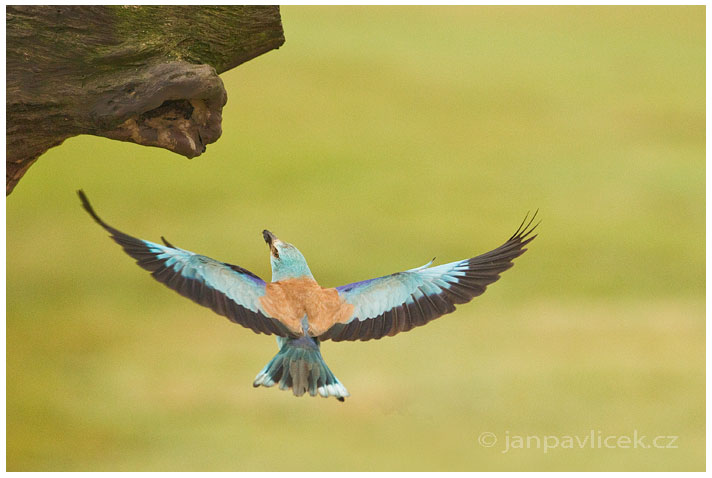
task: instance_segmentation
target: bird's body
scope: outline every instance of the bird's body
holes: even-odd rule
[[[268,283],[265,288],[265,295],[259,299],[263,309],[270,315],[277,318],[292,332],[296,334],[302,333],[302,318],[307,317],[308,329],[308,335],[315,337],[320,336],[336,323],[344,323],[352,316],[354,306],[342,300],[335,288],[323,288],[312,278],[303,277],[286,279],[275,282]]]
[[[409,330],[455,310],[455,305],[468,302],[485,291],[486,286],[500,278],[499,274],[513,265],[511,261],[525,251],[524,246],[537,236],[531,236],[533,218],[526,224],[526,219],[512,237],[497,249],[473,258],[433,267],[429,264],[410,270],[334,288],[323,288],[315,280],[303,256],[296,247],[280,240],[267,230],[262,234],[270,249],[272,279],[269,283],[243,268],[211,259],[176,247],[163,239],[164,245],[138,239],[125,234],[104,223],[93,210],[83,192],[79,191],[83,206],[92,216],[140,266],[152,272],[155,279],[196,302],[258,333],[276,334],[280,351],[256,377],[253,386],[269,386],[278,384],[281,389],[291,389],[297,397],[305,394],[337,397],[341,402],[349,393],[328,368],[320,353],[320,342],[329,339],[335,341],[377,339]]]

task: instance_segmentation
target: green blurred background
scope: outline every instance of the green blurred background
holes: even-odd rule
[[[7,200],[7,466],[8,470],[703,470],[705,463],[705,203],[705,6],[691,7],[441,8],[283,7],[286,45],[222,75],[229,95],[220,140],[192,162],[166,151],[87,136],[73,138],[42,156]],[[176,295],[138,268],[82,210],[74,191],[83,188],[107,222],[138,237],[157,241],[161,235],[180,247],[240,265],[268,279],[270,262],[260,231],[266,227],[301,248],[321,285],[334,286],[421,265],[436,255],[438,264],[472,256],[501,245],[529,210],[540,209],[540,235],[511,270],[483,296],[423,328],[380,341],[323,344],[324,358],[353,395],[345,403],[250,386],[254,376],[277,351],[274,337],[256,335]],[[675,449],[505,449],[506,435],[583,436],[678,436]],[[494,447],[481,447],[477,438],[487,431],[500,438]]]

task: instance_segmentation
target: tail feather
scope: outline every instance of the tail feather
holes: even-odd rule
[[[269,362],[257,376],[252,385],[256,387],[261,386],[270,387],[278,383],[280,390],[292,389],[294,396],[301,396],[308,392],[312,396],[319,395],[323,397],[334,396],[342,402],[349,394],[346,389],[333,374],[324,361],[320,353],[318,340],[308,337],[301,337],[296,339],[289,339],[285,340],[276,356]]]

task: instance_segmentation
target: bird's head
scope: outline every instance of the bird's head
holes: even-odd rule
[[[313,278],[306,261],[304,257],[296,247],[277,238],[274,234],[267,230],[263,230],[263,237],[270,249],[270,259],[272,270],[272,281],[277,281],[290,278],[296,278],[305,277]]]

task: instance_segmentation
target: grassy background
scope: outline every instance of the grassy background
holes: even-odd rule
[[[7,200],[7,466],[9,470],[698,470],[704,469],[705,250],[705,10],[702,6],[613,8],[282,8],[287,44],[222,76],[229,94],[221,139],[192,162],[162,150],[86,136],[73,138],[42,156]],[[253,377],[277,351],[273,337],[255,335],[170,292],[133,264],[82,211],[74,190],[83,187],[107,222],[137,237],[156,240],[163,234],[176,245],[245,267],[269,278],[268,253],[260,233],[266,227],[300,248],[321,284],[333,286],[418,266],[436,255],[439,264],[485,252],[507,239],[527,211],[539,208],[543,222],[529,252],[482,297],[451,315],[398,337],[362,343],[324,343],[326,362],[353,395],[345,403],[250,387]],[[677,435],[676,449],[519,449],[505,453],[505,435],[591,435]],[[481,432],[495,433],[500,441],[490,449],[477,444]]]

